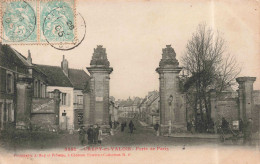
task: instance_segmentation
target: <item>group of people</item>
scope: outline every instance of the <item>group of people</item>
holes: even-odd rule
[[[135,129],[136,129],[132,120],[130,120],[129,124],[128,124],[130,132],[131,135]],[[127,126],[127,122],[125,121],[121,123],[121,132],[124,132],[125,127]]]
[[[249,119],[244,122],[243,122],[241,118],[239,121],[239,125],[238,129],[243,135],[243,140],[244,144],[248,143],[251,144],[252,138],[253,123],[252,118],[247,118]],[[229,133],[230,130],[229,123],[225,118],[222,118],[221,129],[222,129],[224,133]]]
[[[81,144],[84,145],[85,143],[85,135],[87,134],[88,143],[89,145],[96,144],[101,144],[102,140],[102,132],[101,128],[97,125],[90,125],[90,126],[87,130],[87,132],[84,128],[84,126],[81,126],[78,131],[79,133],[79,139]]]

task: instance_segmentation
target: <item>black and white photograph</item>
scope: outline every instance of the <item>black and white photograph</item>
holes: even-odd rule
[[[0,5],[0,158],[0,164],[61,163],[102,163],[106,164],[123,163],[133,163],[234,164],[253,164],[260,163],[260,13],[260,4],[258,0],[197,0],[193,1],[171,0],[95,0],[1,0]]]

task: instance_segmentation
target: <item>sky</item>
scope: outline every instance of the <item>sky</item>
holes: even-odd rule
[[[215,31],[219,31],[226,42],[227,48],[227,53],[234,55],[241,66],[242,70],[239,76],[253,76],[258,78],[254,84],[254,89],[260,89],[260,58],[259,31],[260,27],[259,18],[259,4],[255,1],[211,1],[199,0],[195,2],[175,0],[175,1],[117,1],[103,1],[77,0],[76,11],[82,15],[86,23],[86,36],[83,42],[77,47],[69,51],[63,51],[57,50],[48,45],[18,45],[12,46],[26,57],[29,49],[32,55],[33,63],[60,66],[63,54],[69,62],[69,67],[74,68],[83,69],[87,72],[86,67],[90,67],[90,62],[94,49],[98,45],[102,45],[106,48],[108,59],[114,70],[110,77],[110,95],[118,99],[123,99],[134,96],[145,97],[149,91],[159,90],[159,75],[154,71],[159,65],[163,48],[170,44],[174,48],[181,67],[182,64],[180,60],[184,53],[187,42],[191,37],[200,23],[205,23]]]

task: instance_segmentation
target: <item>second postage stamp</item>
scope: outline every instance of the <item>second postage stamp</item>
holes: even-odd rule
[[[9,44],[70,44],[74,44],[77,39],[76,28],[76,13],[75,0],[28,0],[24,1],[18,0],[4,0],[1,2],[0,15],[1,24],[0,31],[0,35],[1,42]]]

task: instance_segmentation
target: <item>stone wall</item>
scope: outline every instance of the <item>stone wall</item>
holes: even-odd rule
[[[31,121],[34,129],[38,129],[39,128],[40,130],[44,130],[53,131],[54,128],[56,131],[57,126],[55,124],[56,117],[55,113],[47,113],[45,114],[32,114],[31,117]]]
[[[257,90],[253,91],[253,97],[254,101],[252,102],[254,102],[253,115],[252,119],[254,120],[253,127],[254,131],[256,131],[260,132],[260,90]]]
[[[59,128],[59,118],[60,108],[60,99],[59,94],[60,96],[60,91],[58,90],[54,90],[54,98],[32,98],[32,107],[31,109],[30,118],[33,129],[47,130],[50,131],[57,131]]]
[[[236,120],[243,119],[243,122],[247,122],[248,118],[252,118],[253,122],[253,126],[254,132],[259,131],[259,127],[260,107],[260,91],[256,90],[254,92],[253,87],[253,83],[251,82],[253,78],[249,77],[241,77],[243,78],[238,78],[240,83],[239,91],[235,92],[222,92],[217,98],[215,91],[211,92],[211,116],[216,126],[220,125],[221,124],[221,120],[223,117],[232,125],[232,121]],[[250,83],[247,81],[249,79]]]

